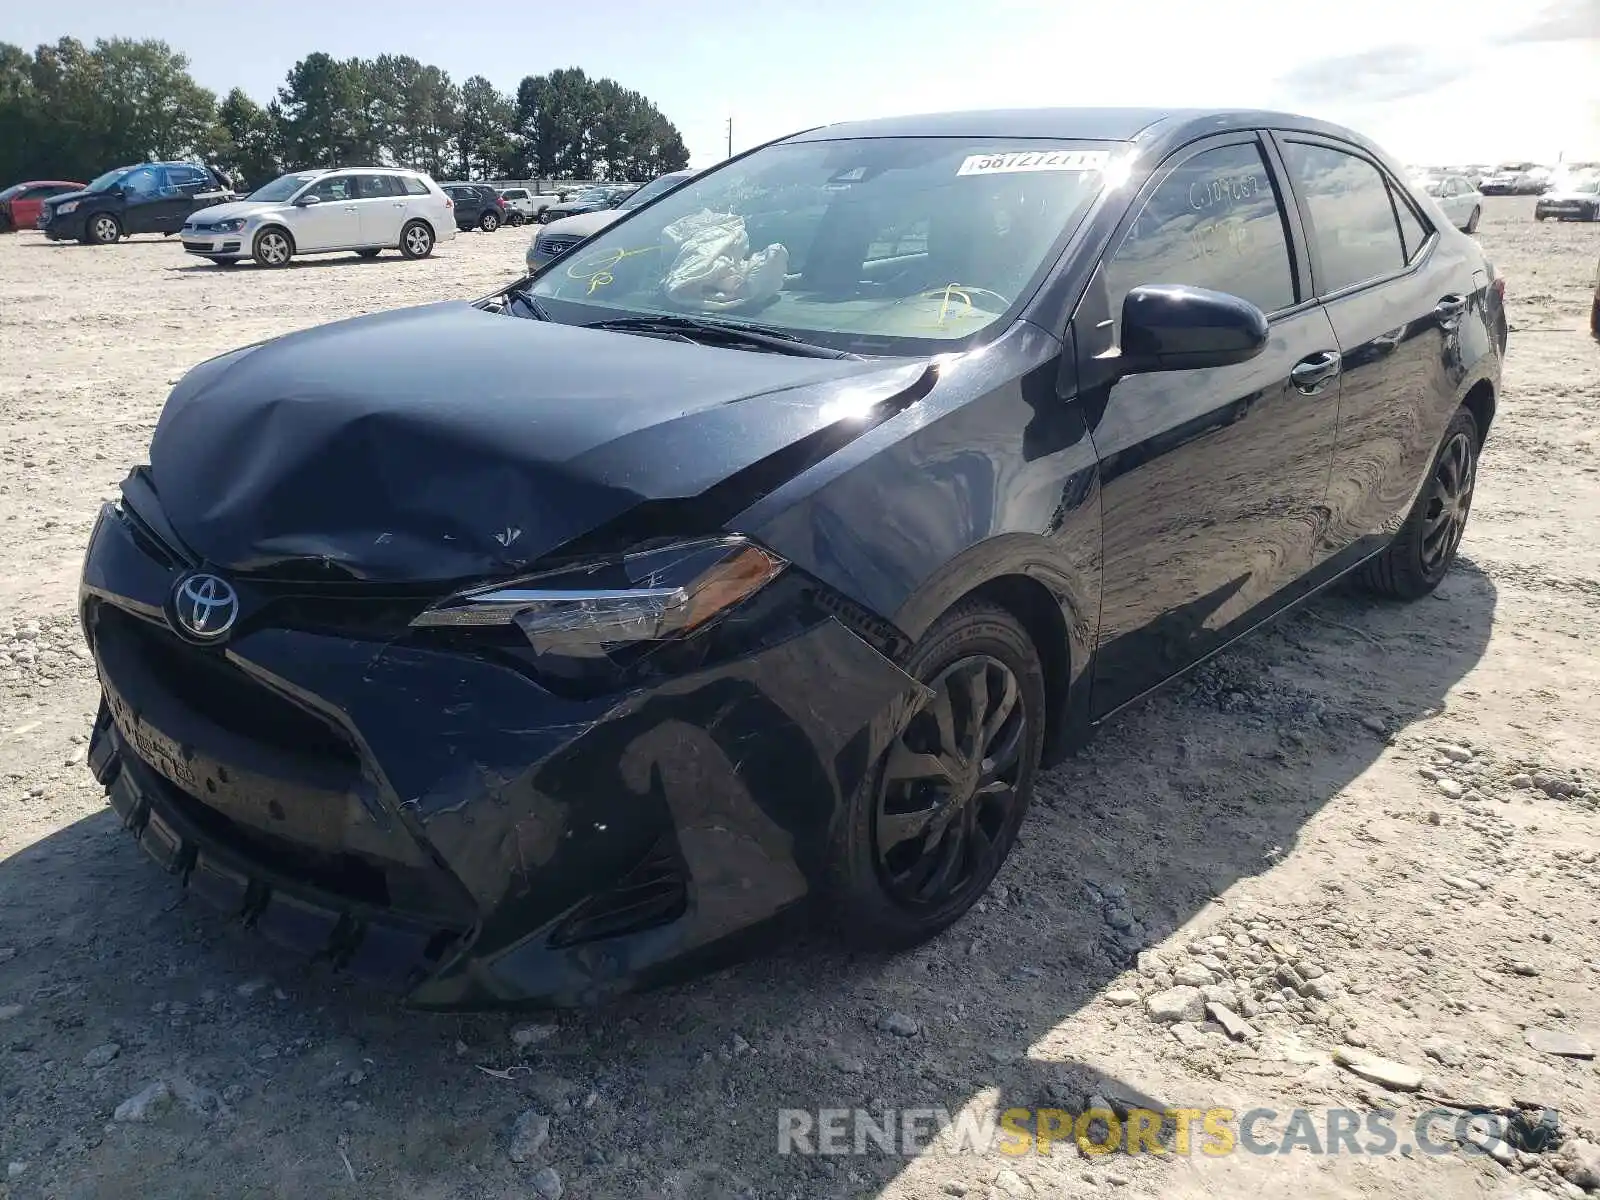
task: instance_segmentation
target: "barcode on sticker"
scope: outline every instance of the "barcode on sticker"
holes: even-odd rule
[[[999,153],[967,156],[958,170],[957,175],[973,175],[995,173],[1048,171],[1091,171],[1103,169],[1110,158],[1110,152],[1101,150],[1052,150]]]

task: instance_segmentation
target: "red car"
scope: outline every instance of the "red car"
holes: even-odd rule
[[[13,185],[0,192],[0,233],[26,228],[31,229],[36,225],[42,201],[47,198],[84,188],[86,184],[70,181],[28,181]]]

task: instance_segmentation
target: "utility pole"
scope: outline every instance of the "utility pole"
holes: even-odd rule
[[[733,118],[730,116],[727,121],[727,156],[731,159],[733,151]]]

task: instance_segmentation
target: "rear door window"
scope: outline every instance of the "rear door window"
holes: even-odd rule
[[[366,174],[355,176],[356,194],[365,199],[392,197],[403,193],[396,177],[384,174]]]
[[[1293,185],[1304,201],[1309,222],[1308,235],[1318,253],[1320,269],[1318,288],[1325,294],[1393,274],[1404,268],[1408,259],[1389,186],[1379,168],[1360,156],[1320,144],[1288,141],[1283,145],[1284,157]]]
[[[1181,162],[1151,193],[1106,268],[1107,297],[1113,319],[1118,319],[1127,292],[1140,285],[1183,284],[1237,295],[1269,313],[1295,305],[1297,297],[1289,243],[1279,197],[1258,145],[1251,142],[1206,149]]]

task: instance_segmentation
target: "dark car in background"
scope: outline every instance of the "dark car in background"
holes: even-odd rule
[[[1566,179],[1554,184],[1536,200],[1534,213],[1536,220],[1556,219],[1562,221],[1600,221],[1600,175]]]
[[[572,198],[550,206],[539,215],[538,220],[542,223],[548,223],[571,216],[619,207],[641,185],[635,184],[601,185],[583,190]]]
[[[456,182],[439,185],[453,202],[457,227],[463,231],[475,228],[492,233],[506,223],[507,215],[506,203],[497,190],[488,185]]]
[[[398,988],[421,1008],[593,1003],[728,959],[810,909],[863,946],[905,947],[949,927],[979,899],[1014,846],[1040,766],[1059,760],[1100,722],[1326,585],[1351,574],[1376,595],[1415,601],[1449,572],[1473,502],[1476,464],[1495,415],[1505,334],[1502,282],[1478,245],[1408,189],[1395,162],[1359,134],[1319,121],[1268,112],[1063,109],[938,115],[824,126],[752,150],[621,218],[548,272],[484,298],[365,315],[244,347],[194,367],[171,392],[142,465],[100,513],[83,562],[80,613],[103,691],[88,760],[127,830],[188,889],[269,938]]]
[[[29,181],[13,185],[0,192],[0,233],[35,228],[44,200],[83,189],[86,184],[70,181]]]
[[[147,233],[176,234],[192,212],[231,199],[234,195],[223,180],[209,168],[190,163],[162,162],[120,167],[101,175],[81,190],[60,194],[44,201],[36,224],[51,240],[74,240],[91,244],[111,244],[125,236]]]

